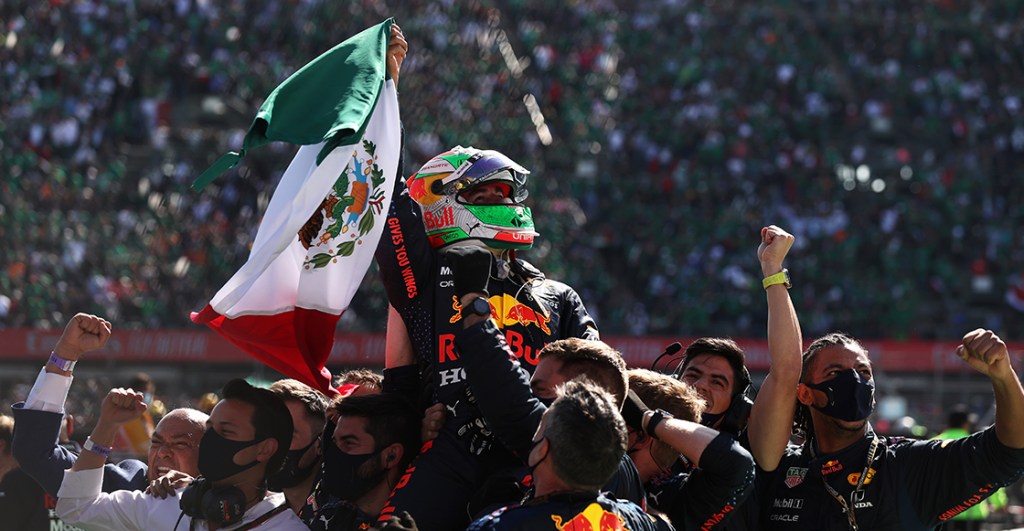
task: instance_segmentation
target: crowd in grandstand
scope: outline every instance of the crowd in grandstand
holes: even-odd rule
[[[219,154],[237,146],[262,98],[297,67],[354,32],[394,15],[419,51],[409,60],[400,102],[407,139],[407,172],[451,144],[483,145],[517,155],[534,173],[531,198],[543,236],[526,258],[579,289],[603,330],[616,333],[694,335],[713,330],[740,336],[761,336],[763,311],[748,298],[757,270],[736,239],[768,218],[781,220],[799,236],[806,257],[795,290],[814,333],[840,326],[865,336],[943,338],[969,320],[998,328],[1024,309],[1021,190],[1014,172],[1023,154],[1021,6],[1010,1],[892,3],[849,0],[832,4],[778,0],[750,5],[737,2],[405,2],[390,11],[377,2],[233,2],[124,0],[115,2],[6,2],[0,9],[2,160],[0,326],[56,327],[77,309],[91,309],[130,327],[180,327],[245,260],[260,214],[289,157],[287,145],[268,149],[200,193],[187,186]],[[348,328],[381,330],[384,313],[380,287],[368,282],[345,321]],[[528,95],[543,116],[543,135],[523,100]],[[66,290],[70,277],[89,279],[86,290]]]

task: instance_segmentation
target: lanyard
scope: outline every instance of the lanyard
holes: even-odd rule
[[[822,480],[826,490],[841,506],[847,517],[849,527],[851,531],[858,531],[859,528],[854,513],[854,495],[862,490],[876,452],[879,440],[877,435],[873,434],[873,438],[870,444],[865,465],[855,488],[851,493],[850,498],[850,504],[830,485],[823,476]]]

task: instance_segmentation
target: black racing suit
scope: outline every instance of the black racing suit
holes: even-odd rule
[[[298,514],[299,518],[313,531],[362,531],[368,529],[376,523],[376,515],[369,515],[363,512],[354,504],[336,497],[322,490],[318,484]]]
[[[733,512],[749,499],[755,477],[755,466],[753,458],[741,445],[728,434],[722,433],[710,442],[699,458],[701,466],[686,472],[673,474],[652,480],[647,486],[647,506],[657,510],[668,516],[673,525],[679,529],[724,529],[726,521],[731,525]]]
[[[397,185],[382,238],[376,256],[389,301],[402,317],[425,379],[432,387],[433,399],[445,404],[448,415],[439,436],[427,444],[399,482],[381,517],[408,510],[422,531],[444,531],[464,527],[468,519],[466,504],[482,481],[493,472],[518,462],[505,448],[493,444],[493,437],[482,420],[466,385],[460,354],[454,345],[455,332],[462,327],[461,310],[453,289],[453,276],[444,256],[429,246],[419,206],[408,194],[403,179]],[[598,330],[575,291],[563,283],[545,279],[543,274],[525,262],[512,258],[507,277],[494,270],[488,289],[494,316],[504,331],[512,351],[531,372],[537,361],[537,353],[546,343],[569,337],[598,339]]]
[[[672,531],[672,526],[647,514],[636,504],[593,493],[561,493],[533,499],[521,505],[503,508],[473,522],[466,531],[542,531],[546,530],[559,531],[592,530],[611,531]]]
[[[999,488],[1013,482],[1024,474],[1024,449],[1008,448],[998,441],[993,427],[963,439],[923,441],[881,437],[860,491],[855,489],[865,468],[871,442],[875,435],[870,426],[864,437],[841,451],[824,455],[814,453],[813,441],[801,447],[790,445],[775,472],[759,470],[756,485],[758,515],[745,515],[756,519],[749,528],[771,530],[847,530],[851,528],[839,502],[825,487],[825,482],[850,505],[859,528],[863,530],[913,531],[931,529],[985,499]]]
[[[497,483],[512,476],[522,484],[529,483],[529,470],[526,466],[534,434],[547,407],[532,394],[528,375],[511,353],[503,336],[492,320],[486,320],[457,332],[455,339],[456,348],[468,354],[463,361],[466,378],[481,413],[499,440],[518,457],[522,466],[509,472],[509,476],[493,478]],[[645,492],[636,467],[628,456],[623,455],[617,471],[602,489],[618,499],[632,501],[645,509]],[[480,505],[498,502],[497,507],[518,501],[522,496],[512,500],[483,500]]]

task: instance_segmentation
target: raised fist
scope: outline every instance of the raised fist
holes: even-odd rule
[[[991,331],[979,328],[965,335],[960,346],[955,350],[958,356],[976,370],[991,377],[999,377],[1007,375],[1011,370],[1010,358],[1006,343]]]
[[[142,394],[131,389],[115,388],[108,392],[101,405],[100,416],[100,421],[116,425],[121,425],[138,417],[144,413],[147,407]]]
[[[101,348],[106,344],[111,335],[111,323],[97,316],[78,312],[68,323],[54,350],[57,355],[63,358],[76,361],[82,353]]]
[[[795,237],[779,227],[774,225],[761,228],[761,242],[757,251],[757,256],[762,268],[763,273],[767,276],[781,271],[783,261],[785,257],[795,241]]]

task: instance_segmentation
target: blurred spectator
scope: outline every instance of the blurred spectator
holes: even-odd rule
[[[0,512],[3,516],[5,528],[29,531],[45,531],[50,529],[50,521],[45,492],[41,486],[20,468],[12,452],[12,443],[14,427],[14,419],[7,415],[0,415]]]

